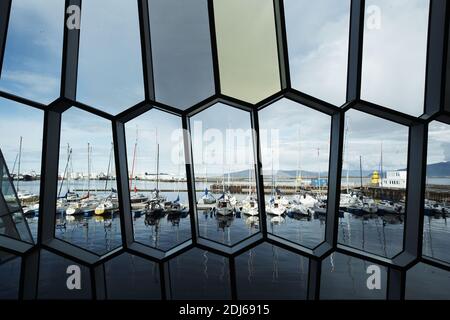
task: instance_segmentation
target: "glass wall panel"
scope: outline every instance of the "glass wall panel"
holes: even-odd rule
[[[23,236],[27,236],[23,240],[29,241],[29,232],[26,225],[28,225],[35,240],[37,236],[37,224],[39,213],[40,180],[43,126],[43,111],[8,100],[0,98],[0,137],[0,149],[5,159],[6,165],[13,181],[8,181],[2,174],[2,193],[10,200],[14,207],[10,207],[10,212],[15,214],[17,220],[20,233]],[[21,216],[19,205],[17,202],[12,185],[14,187],[26,218],[25,222]]]
[[[156,100],[178,108],[185,109],[215,93],[211,49],[211,42],[207,0],[150,0],[149,4],[151,39],[153,59],[153,67],[156,96]]]
[[[130,254],[125,253],[105,263],[105,275],[107,291],[107,299],[132,300],[146,300],[161,299],[161,294],[160,277],[158,264]]]
[[[382,300],[386,299],[387,285],[387,268],[359,259],[338,253],[333,253],[322,262],[321,280],[320,299],[327,300],[356,300],[377,299]]]
[[[0,300],[15,300],[19,298],[19,289],[21,266],[21,258],[2,251],[0,251]]]
[[[214,0],[214,9],[221,89],[222,93],[252,103],[256,103],[280,90],[280,80],[273,4],[273,0],[248,0],[244,2],[239,0]]]
[[[366,8],[364,32],[361,98],[417,117],[423,113],[424,101],[427,39],[429,5],[429,0],[367,0]]]
[[[152,108],[152,110],[126,123],[126,128],[128,160],[128,167],[131,192],[130,196],[134,222],[134,237],[136,241],[163,250],[168,250],[190,239],[191,234],[185,165],[183,134],[181,118]]]
[[[0,89],[23,97],[48,104],[60,96],[60,84],[64,20],[64,1],[56,0],[13,0],[12,6],[2,73],[0,81]]]
[[[232,245],[259,231],[259,214],[256,193],[256,185],[253,146],[250,113],[219,103],[194,116],[190,120],[194,166],[199,236],[228,245]]]
[[[65,258],[59,256],[48,251],[42,250],[40,254],[39,264],[38,299],[49,300],[86,300],[92,298],[90,274],[89,268],[85,267]],[[69,279],[70,276],[75,274],[79,269],[79,283],[74,279]],[[79,289],[69,290],[67,284],[69,283],[74,286],[79,284]],[[78,266],[77,271],[73,268]]]
[[[292,87],[308,94],[336,105],[343,105],[346,100],[346,92],[347,72],[350,7],[350,1],[320,0],[313,1],[303,0],[284,0],[288,46],[289,63]]]
[[[344,135],[343,164],[342,170],[341,187],[339,230],[338,238],[341,243],[376,254],[388,257],[393,257],[403,249],[403,231],[404,227],[408,155],[408,127],[354,110],[346,112]]]
[[[77,95],[77,100],[103,110],[112,114],[118,113],[144,100],[144,93],[140,34],[137,1],[105,0],[83,1],[81,19],[80,44]]]
[[[330,140],[331,124],[331,117],[287,99],[282,99],[259,111],[261,148],[266,199],[267,226],[269,232],[307,247],[313,248],[321,243],[324,239],[327,197],[328,191],[328,175]]]
[[[450,273],[442,269],[436,268],[423,263],[420,263],[407,271],[406,280],[405,298],[411,300],[450,300]]]
[[[227,258],[195,248],[187,252],[170,260],[169,263],[171,292],[173,300],[227,300],[231,298],[231,294],[229,274],[229,262]]]
[[[121,246],[121,234],[119,214],[120,209],[117,194],[116,174],[111,122],[88,112],[73,107],[62,114],[59,165],[59,172],[56,209],[56,237],[101,255]]]
[[[309,259],[267,243],[264,243],[252,249],[237,257],[235,262],[236,268],[236,278],[238,295],[238,299],[243,300],[286,300],[290,299],[295,300],[306,299],[308,278],[308,269]]]
[[[423,254],[430,257],[448,262],[450,262],[450,254],[448,250],[448,244],[450,240],[450,226],[447,222],[447,218],[450,214],[450,144],[449,140],[450,136],[450,126],[437,121],[434,121],[429,124],[428,133],[428,145],[426,175],[425,205],[424,209]]]

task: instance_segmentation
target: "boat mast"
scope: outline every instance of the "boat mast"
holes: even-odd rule
[[[138,140],[138,132],[136,127],[136,138],[134,148],[132,164],[132,169],[130,177],[130,191],[132,188],[132,186],[134,178],[134,172],[135,168],[136,156]],[[135,181],[135,185],[136,187],[136,183]]]
[[[90,183],[91,169],[90,156],[90,152],[91,146],[90,148],[90,143],[88,143],[88,176],[87,189],[88,189],[87,196],[88,200],[90,196]]]
[[[19,186],[20,176],[21,162],[22,146],[23,138],[21,135],[20,139],[19,148],[18,165],[17,183],[16,184],[16,191],[19,192]]]
[[[298,127],[298,147],[297,164],[296,169],[297,169],[296,173],[295,186],[295,193],[299,192],[298,191],[298,180],[300,179],[301,182],[301,174],[300,163],[301,151],[300,132],[300,127]]]
[[[346,182],[347,194],[349,194],[349,161],[348,142],[348,132],[349,128],[348,123],[347,121],[345,128],[344,139],[344,157],[346,153],[347,154],[346,159],[346,168],[347,166],[346,175]]]
[[[362,168],[362,157],[360,154],[360,188],[362,193],[363,187],[363,183]]]
[[[112,158],[113,146],[113,142],[111,142],[111,146],[109,158],[107,172],[105,184],[105,192],[107,191],[107,187],[110,173]]]
[[[380,197],[383,198],[382,196],[383,188],[383,142],[381,142],[381,148],[380,165]]]
[[[156,157],[156,190],[158,196],[159,194],[159,159],[160,155],[159,154],[160,150],[159,149],[158,134],[158,130],[156,127],[156,135],[155,133],[156,141],[157,154]]]

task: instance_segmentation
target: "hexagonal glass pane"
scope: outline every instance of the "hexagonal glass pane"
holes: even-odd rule
[[[125,253],[105,263],[105,275],[107,299],[112,300],[152,300],[161,299],[161,293],[160,276],[158,264],[154,262],[126,253]]]
[[[112,127],[110,121],[74,107],[62,113],[59,165],[58,169],[59,173],[56,208],[56,225],[55,236],[70,243],[81,247],[100,255],[107,253],[121,245],[121,234],[119,214],[120,209],[117,194],[115,160],[113,146]]]
[[[287,99],[282,99],[258,112],[260,127],[260,137],[263,168],[268,231],[276,235],[309,248],[314,248],[324,240],[327,197],[328,191],[328,175],[331,123],[331,117]]]
[[[28,234],[25,238],[21,237],[15,237],[27,241],[31,240],[28,235],[31,232],[35,240],[37,236],[37,220],[39,204],[42,143],[43,125],[43,117],[44,113],[40,110],[20,104],[15,102],[0,98],[0,142],[0,148],[6,163],[12,181],[8,182],[6,178],[2,182],[2,192],[8,203],[8,199],[14,204],[15,209],[9,211],[22,215],[19,206],[17,203],[16,193],[26,219],[19,224],[17,230],[22,235]]]
[[[336,105],[343,105],[346,100],[346,93],[350,8],[350,1],[321,0],[317,1],[297,0],[284,0],[289,60],[292,87],[308,94]]]
[[[0,89],[23,97],[47,104],[59,97],[60,91],[60,84],[64,22],[64,1],[51,0],[30,1],[26,0],[13,0],[12,4],[2,73],[0,81]]]
[[[126,123],[125,130],[126,130],[128,161],[128,174],[130,182],[130,192],[131,206],[134,219],[134,240],[161,250],[168,250],[190,239],[191,233],[185,165],[183,133],[181,118],[159,110],[153,109]]]
[[[320,299],[325,300],[360,300],[373,299],[382,300],[386,299],[387,287],[387,270],[385,267],[366,261],[338,253],[333,253],[322,262],[321,279]]]
[[[156,100],[181,109],[185,109],[203,100],[215,92],[211,48],[211,42],[207,1],[203,0],[150,0],[149,5],[151,37]]]
[[[190,120],[194,166],[199,236],[231,246],[259,231],[259,215],[257,198],[253,146],[250,113],[224,104],[219,103],[194,116]]]
[[[81,21],[78,75],[77,100],[83,102],[112,114],[118,113],[134,105],[140,101],[144,100],[144,92],[140,35],[137,1],[107,0],[96,1],[85,1],[82,6]]]
[[[256,103],[280,90],[280,78],[276,35],[273,2],[272,0],[248,0],[244,2],[239,0],[214,0],[214,12],[216,31],[221,91],[222,93],[251,103]]]
[[[0,300],[18,299],[19,297],[20,271],[21,273],[21,258],[17,256],[7,253],[3,251],[0,251]]]
[[[366,11],[365,18],[362,69],[361,98],[417,117],[423,113],[424,101],[427,42],[429,7],[429,0],[368,0],[365,7]]]
[[[341,184],[340,212],[338,241],[343,244],[390,258],[402,251],[403,247],[403,239],[407,174],[408,140],[409,128],[402,125],[354,110],[346,111],[345,120],[343,162]]]
[[[267,243],[264,243],[242,254],[235,259],[237,291],[238,299],[243,300],[295,300],[306,299],[308,278],[309,260],[292,252],[283,249]]]
[[[39,263],[39,274],[37,296],[38,299],[49,300],[85,300],[92,299],[91,284],[89,268],[78,264],[71,260],[62,257],[48,251],[42,250],[40,254]],[[68,278],[71,275],[66,272],[70,266],[78,267],[80,272],[80,289],[73,290],[69,290],[67,286]],[[75,279],[72,283],[76,284]]]
[[[406,278],[405,299],[414,300],[450,300],[450,272],[437,268],[424,263],[419,263],[407,271]]]
[[[229,269],[229,261],[227,258],[196,248],[189,251],[169,260],[170,279],[171,299],[178,300],[227,300],[231,298],[230,278]]]
[[[429,124],[428,133],[428,143],[425,196],[423,242],[423,254],[430,257],[448,262],[450,262],[450,254],[447,248],[450,241],[450,227],[447,223],[447,218],[450,214],[450,145],[449,141],[450,135],[450,125],[438,121],[434,121]]]

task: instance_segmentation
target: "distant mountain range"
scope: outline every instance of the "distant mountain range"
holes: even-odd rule
[[[448,162],[443,162],[427,165],[427,177],[450,177],[450,161],[446,161]],[[278,170],[277,177],[282,178],[296,178],[297,170]],[[248,178],[249,174],[249,170],[240,171],[231,173],[230,172],[230,176],[234,178]],[[302,170],[301,174],[305,177],[318,177],[318,172],[305,171]],[[358,170],[349,170],[349,177],[360,177],[360,171]],[[364,170],[362,172],[364,177],[370,177],[374,171]],[[264,175],[269,176],[271,175],[271,171],[269,170],[263,172]],[[327,172],[322,172],[319,174],[323,177],[327,176]],[[396,171],[405,171],[405,169],[399,169]],[[343,175],[346,175],[346,171],[344,171]]]

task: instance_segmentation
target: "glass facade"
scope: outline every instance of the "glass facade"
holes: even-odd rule
[[[446,250],[450,234],[447,225],[450,178],[448,74],[448,5],[446,1],[365,1],[217,0],[82,1],[54,1],[39,1],[27,6],[24,0],[0,1],[0,180],[0,299],[293,299],[448,299],[449,257]],[[81,25],[69,28],[68,20],[77,22],[76,6],[81,7]],[[69,276],[79,272],[81,281]],[[78,286],[80,290],[67,290],[68,286]]]

